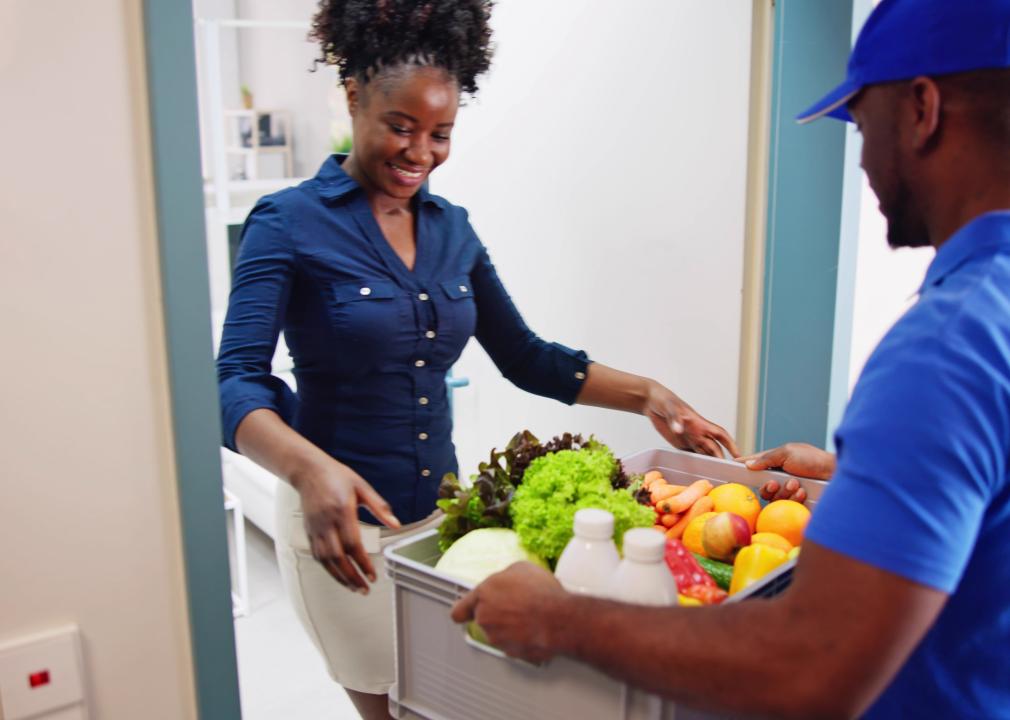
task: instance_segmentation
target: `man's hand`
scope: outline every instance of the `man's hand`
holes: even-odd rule
[[[821,480],[829,480],[834,472],[836,459],[834,455],[811,445],[803,443],[788,443],[779,447],[759,453],[737,458],[737,461],[744,463],[748,469],[757,471],[772,469],[780,469],[792,475]],[[761,495],[766,500],[790,499],[800,502],[806,501],[806,491],[801,488],[796,480],[790,479],[783,485],[774,480],[767,482],[761,489]]]
[[[669,389],[658,383],[652,382],[642,412],[652,423],[658,432],[671,444],[680,449],[720,458],[724,457],[723,446],[734,458],[740,453],[733,439],[724,428],[707,420]]]
[[[504,571],[491,576],[455,604],[451,613],[452,619],[459,624],[474,619],[487,636],[489,642],[511,656],[534,662],[544,662],[556,654],[557,648],[553,646],[551,634],[553,611],[568,596],[550,572],[531,563],[522,562],[514,564]]]

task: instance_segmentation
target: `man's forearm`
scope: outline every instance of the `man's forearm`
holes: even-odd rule
[[[650,608],[568,595],[549,611],[555,634],[553,643],[561,653],[594,665],[609,674],[643,689],[673,698],[689,706],[780,717],[808,717],[823,698],[809,697],[804,688],[814,685],[809,661],[805,669],[803,659],[815,658],[829,648],[817,648],[816,633],[803,631],[804,617],[796,617],[785,627],[781,620],[789,615],[779,600],[750,602],[716,608]],[[818,673],[828,667],[820,665]],[[731,684],[732,694],[725,692]]]

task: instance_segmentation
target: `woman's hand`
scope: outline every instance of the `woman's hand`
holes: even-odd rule
[[[368,593],[368,585],[362,574],[374,583],[377,577],[369,556],[362,543],[357,514],[359,504],[367,507],[377,519],[392,528],[401,526],[389,505],[364,479],[348,467],[327,457],[327,463],[292,474],[291,483],[300,493],[306,531],[313,557],[341,584],[356,592]]]
[[[829,480],[834,473],[836,456],[807,443],[789,443],[763,452],[736,458],[751,470],[780,469],[792,475],[821,480]],[[775,479],[764,484],[760,491],[763,498],[767,500],[790,499],[802,502],[806,500],[806,493],[793,478],[782,485]]]
[[[723,446],[734,458],[740,453],[733,439],[724,428],[707,420],[670,390],[657,382],[651,382],[642,413],[648,417],[658,432],[669,442],[677,448],[720,458],[724,457]]]

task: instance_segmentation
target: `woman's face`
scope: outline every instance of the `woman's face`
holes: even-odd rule
[[[349,172],[371,193],[379,193],[398,199],[409,199],[414,195],[431,172],[448,158],[450,150],[450,138],[458,107],[459,91],[455,81],[441,69],[426,67],[407,67],[390,70],[385,76],[381,74],[365,85],[349,79],[346,87],[353,132],[353,149],[347,162],[351,163]]]

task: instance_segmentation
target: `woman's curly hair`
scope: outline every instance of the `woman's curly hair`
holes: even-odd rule
[[[477,90],[477,77],[489,68],[493,50],[490,44],[491,31],[488,22],[494,0],[321,0],[309,37],[320,43],[321,53],[316,62],[336,66],[342,82],[353,77],[367,82],[384,68],[407,64],[428,65],[444,69],[457,81],[461,91],[473,95]]]

